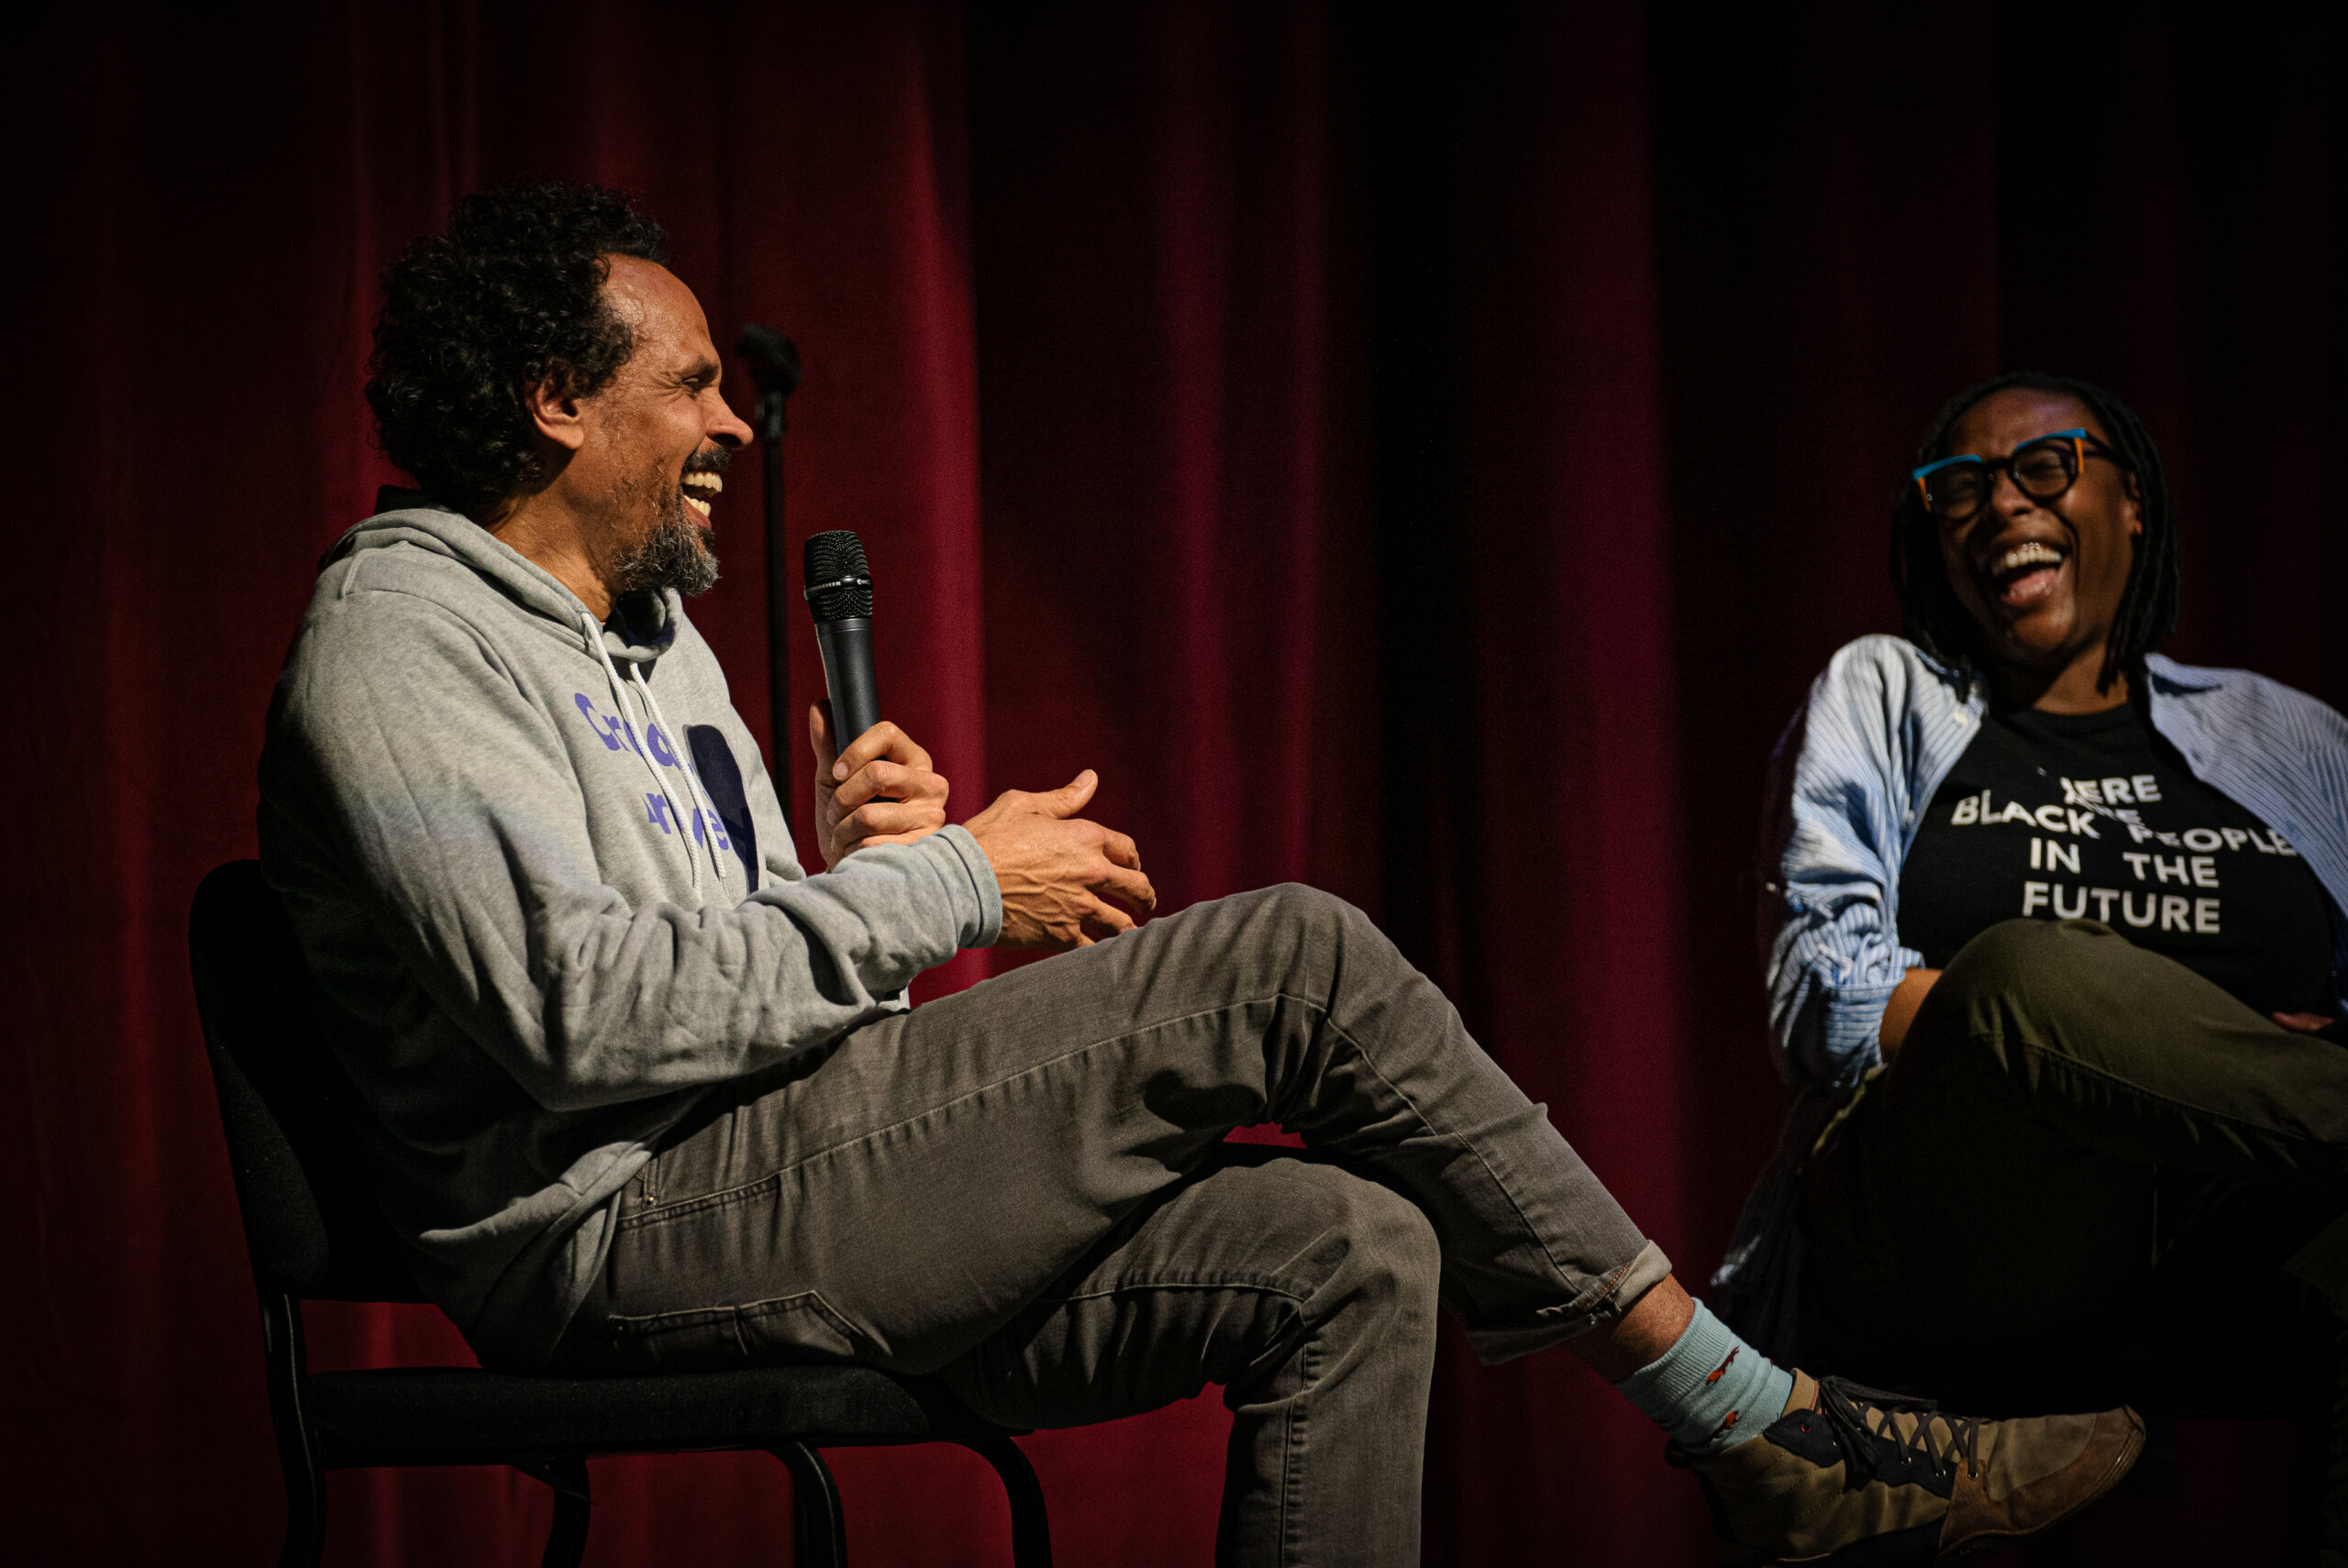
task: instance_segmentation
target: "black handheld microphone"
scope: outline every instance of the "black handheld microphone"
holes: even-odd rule
[[[880,720],[871,646],[872,585],[863,547],[854,531],[837,530],[813,535],[806,540],[803,556],[804,595],[810,606],[825,671],[836,747],[842,750]]]

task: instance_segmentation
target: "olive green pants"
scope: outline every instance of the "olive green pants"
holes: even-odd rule
[[[1987,930],[1955,957],[1921,1008],[1893,1064],[1872,1079],[1808,1164],[1802,1184],[1801,1355],[1859,1379],[1928,1390],[1955,1408],[1999,1409],[2126,1402],[2184,1415],[2315,1415],[2338,1408],[2340,1320],[2348,1276],[2348,1047],[2284,1030],[2177,963],[2133,945],[2100,922],[2010,921]]]

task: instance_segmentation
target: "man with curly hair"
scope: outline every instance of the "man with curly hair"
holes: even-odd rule
[[[752,434],[726,406],[706,324],[649,222],[613,193],[538,183],[474,196],[390,267],[370,395],[386,451],[424,488],[349,532],[327,562],[273,702],[261,771],[262,856],[319,981],[327,1032],[364,1106],[357,1133],[418,1279],[492,1366],[613,1371],[826,1357],[936,1375],[983,1415],[1024,1428],[1104,1420],[1221,1386],[1234,1415],[1221,1545],[1235,1563],[1412,1562],[1437,1299],[1458,1312],[1488,1361],[1565,1344],[1656,1419],[1710,1490],[1721,1527],[1752,1555],[1815,1558],[1864,1542],[1872,1561],[1943,1562],[2029,1534],[2085,1507],[2133,1461],[2143,1430],[2131,1412],[1982,1422],[1770,1364],[1706,1312],[1546,1119],[1467,1035],[1454,1009],[1357,911],[1309,888],[1277,887],[1140,924],[1156,898],[1130,838],[1081,818],[1093,775],[1040,795],[1012,790],[958,826],[927,753],[886,722],[839,749],[815,712],[818,874],[801,867],[768,773],[682,602],[714,580],[709,519],[728,458]],[[907,982],[963,948],[1003,943],[1062,955],[914,1010]],[[1302,1133],[1310,1153],[1232,1147],[1229,1131],[1269,1120]]]

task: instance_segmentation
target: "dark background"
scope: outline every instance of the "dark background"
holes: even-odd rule
[[[1591,6],[345,4],[49,9],[5,68],[12,214],[4,252],[12,744],[0,1222],[0,1534],[15,1561],[244,1562],[272,1556],[280,1515],[249,1284],[184,968],[186,900],[205,868],[252,850],[253,765],[270,686],[322,551],[388,478],[359,399],[377,266],[466,190],[526,170],[624,185],[659,216],[722,343],[748,318],[791,331],[809,363],[787,447],[792,530],[859,529],[880,579],[886,705],[935,752],[966,815],[996,790],[1102,770],[1097,814],[1135,834],[1168,907],[1289,877],[1325,885],[1374,911],[1697,1283],[1715,1262],[1777,1121],[1752,943],[1748,860],[1767,749],[1833,648],[1896,623],[1885,576],[1887,505],[1923,421],[1961,383],[2028,364],[2104,381],[2149,419],[2183,507],[2186,619],[2169,651],[2348,699],[2348,647],[2326,612],[2342,585],[2342,39],[2315,9]],[[1662,1466],[1654,1431],[1566,1355],[1479,1370],[1452,1341],[1438,1381],[1427,1472],[1431,1562],[1710,1562],[1693,1484]],[[1224,1418],[1211,1397],[1132,1422],[1032,1439],[1069,1562],[1205,1561]],[[2198,1424],[2180,1432],[2179,1496],[2125,1497],[2029,1561],[2261,1562],[2285,1551],[2310,1452],[2287,1427]],[[772,1561],[785,1548],[788,1486],[770,1461],[693,1456],[598,1464],[593,1562]],[[526,1562],[548,1513],[537,1485],[496,1472],[338,1475],[333,1562]],[[1002,1562],[1002,1511],[978,1463],[944,1452],[843,1458],[859,1562]],[[725,580],[694,608],[761,734],[768,708],[756,464],[739,465],[719,515]],[[464,1354],[428,1310],[317,1309],[312,1342],[324,1365]],[[817,669],[803,627],[793,680],[803,707]]]

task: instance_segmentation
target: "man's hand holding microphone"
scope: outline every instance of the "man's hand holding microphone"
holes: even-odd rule
[[[866,845],[911,843],[945,826],[948,782],[933,770],[928,754],[893,723],[880,719],[871,658],[872,580],[862,544],[851,531],[835,530],[810,536],[803,550],[804,591],[815,625],[831,701],[810,711],[810,740],[816,762],[814,784],[818,846],[827,867]],[[1058,790],[1043,792],[1006,791],[965,824],[993,867],[1003,905],[1002,945],[1066,951],[1131,929],[1154,908],[1156,898],[1132,838],[1076,816],[1096,790],[1097,776],[1090,768]],[[856,735],[844,752],[836,751],[838,730]]]

